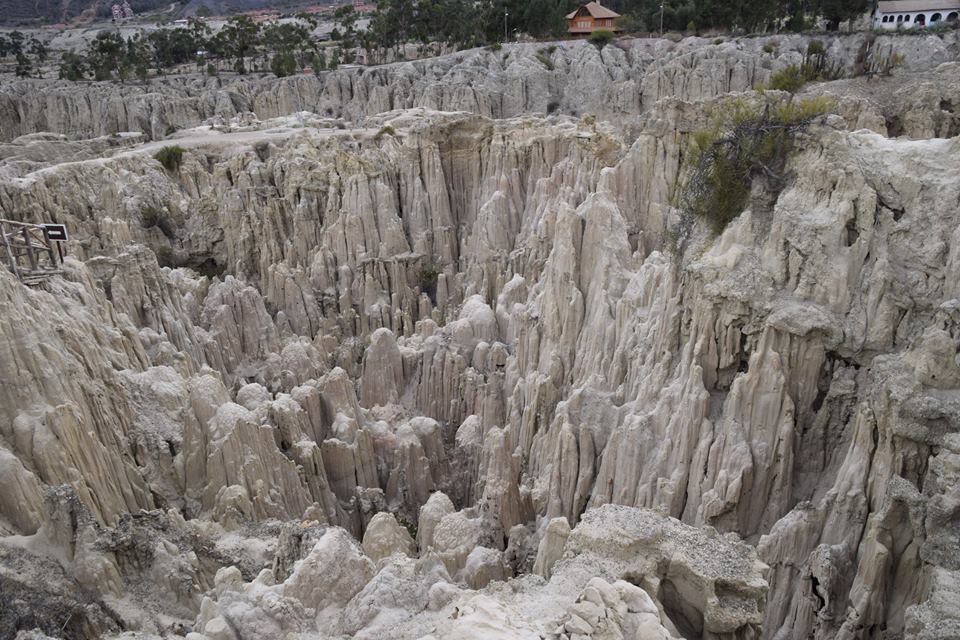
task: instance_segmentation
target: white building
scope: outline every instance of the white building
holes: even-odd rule
[[[956,23],[960,17],[960,0],[880,0],[877,5],[877,9],[874,15],[874,26],[878,29],[899,29],[922,28],[944,22]]]

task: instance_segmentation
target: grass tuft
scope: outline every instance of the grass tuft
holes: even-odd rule
[[[394,128],[390,125],[385,125],[375,134],[374,139],[379,141],[382,138],[387,135],[392,136],[396,136],[397,134]]]
[[[182,147],[175,145],[162,147],[153,157],[160,162],[166,170],[172,173],[178,170],[182,163],[183,155],[185,151]]]

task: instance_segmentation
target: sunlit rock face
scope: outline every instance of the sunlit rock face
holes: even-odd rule
[[[836,114],[817,118],[797,140],[775,194],[756,189],[745,210],[716,238],[699,226],[685,244],[675,242],[675,190],[690,136],[731,100],[760,104],[751,87],[800,57],[807,38],[779,37],[776,55],[764,51],[765,40],[626,41],[623,46],[559,45],[549,71],[531,44],[289,81],[165,79],[152,92],[104,85],[14,84],[2,88],[2,138],[25,136],[1,146],[0,218],[66,223],[71,233],[62,275],[30,288],[0,269],[0,594],[0,636],[94,638],[130,632],[191,639],[310,638],[945,638],[960,634],[960,498],[960,241],[958,124],[951,111],[960,78],[950,34],[877,38],[906,59],[892,77],[830,81],[805,90],[834,96]],[[215,122],[176,133],[184,160],[171,171],[152,159],[169,124],[188,128],[217,115]],[[826,41],[830,59],[852,65],[864,35]],[[97,137],[130,128],[139,135]]]

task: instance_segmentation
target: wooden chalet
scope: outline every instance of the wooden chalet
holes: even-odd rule
[[[604,29],[616,32],[620,30],[616,25],[615,21],[621,15],[601,5],[599,1],[593,0],[567,15],[568,31],[571,35],[588,35],[599,29]]]

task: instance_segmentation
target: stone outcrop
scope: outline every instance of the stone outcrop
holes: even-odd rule
[[[550,578],[554,564],[561,557],[570,533],[570,526],[566,518],[558,517],[550,520],[545,529],[538,548],[533,571],[546,579]]]
[[[569,609],[565,630],[569,633],[604,633],[600,620],[607,620],[606,625],[649,627],[654,638],[661,619],[673,635],[684,637],[753,638],[760,632],[766,602],[767,584],[765,577],[768,567],[758,558],[756,550],[740,541],[735,534],[722,535],[714,529],[694,528],[650,511],[608,505],[587,512],[571,534],[564,548],[564,557],[570,559],[556,567],[555,576],[561,580],[580,573],[589,565],[597,577],[588,582],[578,601],[593,604]],[[651,619],[624,620],[623,607],[630,613],[651,614]],[[599,607],[612,608],[621,618],[605,614]],[[620,585],[616,578],[629,582]]]
[[[402,554],[408,556],[414,555],[415,546],[409,532],[399,524],[393,514],[382,512],[373,517],[367,527],[363,539],[363,552],[375,562],[395,554]]]
[[[587,585],[574,604],[570,606],[552,636],[559,638],[569,638],[573,636],[592,638],[636,638],[640,640],[668,640],[675,637],[662,623],[660,610],[648,594],[641,588],[621,580],[612,585],[600,578],[593,578]]]
[[[731,537],[699,530],[649,510],[608,506],[590,512],[571,533],[556,571],[548,582],[529,577],[509,583],[489,581],[505,579],[501,554],[490,548],[474,547],[462,580],[452,579],[441,562],[425,554],[419,561],[398,553],[381,562],[374,574],[372,563],[342,529],[329,529],[282,584],[274,584],[268,571],[245,583],[235,567],[219,570],[202,606],[193,640],[221,637],[228,630],[238,638],[281,629],[385,638],[424,637],[439,631],[439,637],[568,638],[578,635],[590,638],[632,638],[648,640],[694,637],[755,638],[762,615],[765,565],[758,561],[755,549]]]

